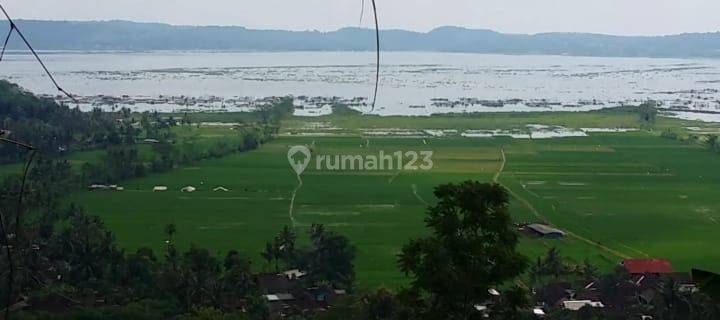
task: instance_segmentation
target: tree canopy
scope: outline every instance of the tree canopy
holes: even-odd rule
[[[475,306],[483,303],[492,297],[488,290],[502,286],[522,274],[528,264],[526,258],[516,251],[518,236],[513,229],[508,207],[509,196],[505,188],[497,184],[490,184],[472,181],[457,184],[448,184],[439,186],[434,190],[439,202],[428,209],[426,223],[432,234],[428,237],[412,240],[404,246],[399,257],[400,269],[412,278],[412,283],[405,293],[414,300],[417,314],[422,318],[433,319],[445,318],[460,319],[472,318],[476,311]]]

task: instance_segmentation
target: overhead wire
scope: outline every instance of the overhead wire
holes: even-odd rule
[[[3,54],[6,48],[9,38],[13,31],[15,31],[28,48],[33,55],[37,61],[41,66],[54,85],[58,91],[62,93],[73,101],[77,103],[77,101],[72,95],[62,88],[48,69],[45,64],[32,46],[7,12],[4,7],[0,3],[0,9],[3,13],[7,19],[10,24],[10,31],[7,35],[5,44],[3,48]]]
[[[20,241],[22,206],[23,196],[25,192],[25,189],[28,173],[36,153],[37,149],[25,143],[5,138],[0,137],[0,142],[7,143],[23,148],[31,152],[29,157],[24,166],[23,175],[19,193],[18,194],[18,200],[16,208],[15,225],[16,230],[14,234],[14,239],[16,239],[16,243]],[[8,272],[7,291],[5,312],[4,319],[10,319],[10,308],[12,304],[14,275],[15,267],[12,255],[12,246],[10,242],[9,231],[6,224],[6,217],[0,207],[0,233],[2,233],[2,239],[4,243],[6,251],[6,257],[8,264]]]
[[[379,87],[380,75],[380,60],[381,56],[380,51],[381,51],[380,44],[380,35],[379,22],[377,10],[376,1],[375,0],[371,0],[373,9],[375,26],[376,38],[376,73],[374,94],[372,102],[371,112],[373,112],[376,106]]]
[[[0,63],[3,59],[13,32],[17,33],[20,38],[31,52],[35,59],[41,66],[48,77],[57,90],[66,96],[72,101],[77,103],[76,98],[63,88],[54,77],[38,54],[22,32],[17,26],[4,7],[0,3],[0,8],[10,25],[10,29],[4,41],[2,50],[0,53]],[[10,143],[23,148],[31,152],[31,153],[24,167],[23,176],[18,199],[16,219],[16,235],[18,235],[20,230],[22,204],[28,173],[37,151],[35,148],[28,144],[5,138],[0,138],[0,142]],[[9,269],[7,301],[5,312],[5,319],[9,319],[9,312],[12,302],[14,271],[15,267],[12,258],[12,252],[7,229],[4,213],[0,210],[0,230],[5,244]],[[376,1],[371,0],[374,16],[376,43],[376,69],[374,93],[370,113],[375,110],[379,88],[380,72],[380,61],[381,55],[379,22]],[[360,20],[362,22],[365,6],[365,0],[363,2]]]
[[[15,27],[14,26],[12,23],[9,31],[5,39],[1,54],[0,55],[0,62],[1,62],[4,56],[8,43],[13,32]]]
[[[22,230],[22,206],[29,172],[34,159],[37,153],[37,149],[29,144],[4,137],[1,136],[7,132],[3,131],[0,135],[0,142],[10,144],[24,149],[30,153],[24,166],[21,183],[16,206],[14,242],[19,243]],[[72,100],[77,103],[76,99],[60,85],[22,32],[17,26],[4,7],[0,3],[0,9],[6,18],[10,25],[10,29],[3,43],[3,47],[0,53],[0,62],[2,62],[13,32],[17,33],[37,61],[41,66],[57,90]],[[6,304],[4,312],[4,319],[10,319],[10,309],[12,305],[14,275],[16,267],[13,259],[11,239],[5,215],[0,207],[0,230],[6,251],[6,259],[8,263],[8,274]]]

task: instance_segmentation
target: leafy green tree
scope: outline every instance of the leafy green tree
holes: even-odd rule
[[[363,318],[373,320],[394,319],[396,315],[396,303],[394,295],[392,292],[385,288],[379,288],[363,296],[362,300],[363,302]]]
[[[81,211],[75,213],[66,220],[59,233],[55,235],[51,241],[51,256],[58,261],[63,261],[63,271],[71,282],[85,284],[93,283],[102,279],[106,269],[110,267],[114,257],[119,254],[113,234],[107,230],[99,217],[87,215]]]
[[[549,249],[543,261],[543,266],[545,274],[551,275],[557,279],[558,278],[566,273],[567,269],[564,264],[561,256],[557,248],[553,247],[554,248]]]
[[[487,184],[474,181],[468,181],[460,184],[450,184],[438,186],[434,191],[439,202],[428,210],[428,216],[425,221],[428,228],[432,229],[432,235],[411,241],[404,246],[399,257],[399,264],[402,271],[412,278],[411,286],[405,294],[404,301],[413,301],[416,305],[411,306],[422,319],[469,319],[477,316],[475,305],[485,302],[491,297],[488,290],[502,286],[523,273],[527,266],[527,259],[517,252],[518,237],[514,230],[508,208],[509,195],[506,189],[497,184]]]
[[[172,223],[165,225],[164,231],[167,237],[166,242],[166,250],[165,257],[166,261],[171,265],[172,270],[177,271],[178,267],[179,260],[179,256],[176,248],[174,238],[177,231],[176,225]]]
[[[580,267],[579,271],[579,275],[585,279],[586,280],[593,280],[599,277],[600,276],[600,272],[598,267],[593,264],[587,259],[585,259]]]
[[[499,300],[492,305],[492,316],[497,319],[510,320],[516,320],[525,319],[528,312],[524,310],[531,305],[528,296],[528,292],[524,289],[518,286],[514,286],[505,290]]]
[[[398,313],[399,307],[395,294],[386,288],[380,287],[365,293],[346,296],[333,303],[333,308],[319,315],[318,318],[324,320],[388,320],[401,318]]]
[[[59,104],[48,98],[40,98],[14,84],[0,79],[0,130],[10,133],[4,137],[20,141],[33,146],[47,155],[54,155],[66,152],[72,149],[80,149],[94,147],[100,147],[121,142],[119,129],[115,121],[118,115],[95,109],[91,112],[82,112],[78,109]],[[0,163],[19,161],[23,159],[26,153],[24,149],[2,143],[0,147]]]
[[[266,320],[270,318],[270,311],[266,301],[264,297],[256,296],[252,296],[248,298],[248,303],[247,314],[250,320]]]
[[[706,144],[710,150],[715,151],[716,151],[720,148],[720,144],[718,139],[718,135],[709,135],[706,140]]]
[[[147,170],[137,148],[136,147],[120,146],[108,149],[106,154],[102,156],[100,163],[93,164],[89,163],[84,164],[82,168],[82,174],[84,182],[93,183],[115,183],[132,178],[145,176]]]
[[[183,291],[184,295],[184,303],[187,308],[198,305],[213,305],[217,302],[218,294],[220,291],[220,286],[219,279],[221,270],[220,265],[216,258],[210,255],[209,250],[192,247],[183,256],[182,276],[185,286]]]
[[[158,271],[159,263],[152,250],[148,248],[140,248],[135,253],[126,255],[125,260],[125,273],[127,278],[124,282],[135,289],[135,294],[142,297],[152,297],[157,295],[157,286],[156,275]]]
[[[531,264],[528,271],[530,279],[531,285],[535,286],[542,282],[542,281],[545,276],[545,270],[543,262],[541,257],[537,257],[534,263]]]
[[[311,247],[300,255],[299,259],[299,267],[307,272],[305,279],[313,284],[324,282],[328,283],[337,288],[350,289],[355,281],[354,261],[356,254],[356,248],[351,244],[349,239],[334,232],[326,231],[323,225],[313,225],[310,230]]]
[[[221,279],[222,291],[224,292],[240,298],[250,294],[254,286],[252,270],[251,269],[251,261],[239,253],[238,251],[232,250],[227,255],[224,261],[224,273]]]
[[[638,108],[638,112],[641,124],[645,126],[651,127],[655,125],[656,120],[658,111],[657,110],[658,102],[651,100],[641,104]]]
[[[276,239],[279,257],[288,267],[294,263],[296,254],[295,249],[297,237],[296,233],[287,225],[283,227],[283,229],[278,235]]]
[[[261,256],[265,259],[268,265],[272,265],[274,261],[274,266],[275,272],[279,272],[279,267],[278,263],[279,259],[279,250],[277,245],[277,241],[273,242],[267,242],[265,248],[264,252],[261,252]]]

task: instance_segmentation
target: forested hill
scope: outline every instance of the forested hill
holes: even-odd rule
[[[20,20],[16,22],[38,49],[51,50],[238,50],[265,51],[359,51],[374,50],[374,30],[347,28],[331,32],[306,31],[300,32],[276,30],[254,30],[241,27],[199,26],[177,26],[155,23],[138,23],[123,21],[84,22]],[[511,54],[543,54],[589,56],[660,57],[720,57],[720,33],[698,33],[651,37],[632,37],[574,33],[548,33],[531,35],[498,33],[490,30],[476,30],[454,27],[441,27],[426,33],[398,30],[384,30],[381,35],[383,51],[424,51]],[[24,49],[16,36],[8,46],[12,49]]]
[[[76,147],[101,143],[111,140],[122,139],[113,120],[100,112],[84,113],[77,109],[58,104],[51,100],[40,98],[12,83],[0,79],[0,130],[4,130],[4,137],[30,144],[46,153],[56,153],[63,152]],[[5,143],[0,143],[0,163],[18,160],[25,154],[24,150]]]

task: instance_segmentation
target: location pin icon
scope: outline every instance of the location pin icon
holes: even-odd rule
[[[287,157],[290,165],[299,177],[307,168],[311,160],[311,152],[307,147],[303,146],[295,146],[289,149]]]

